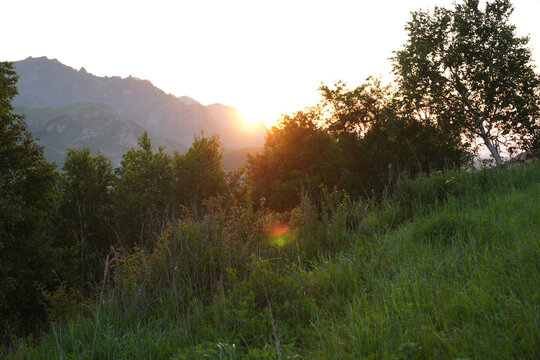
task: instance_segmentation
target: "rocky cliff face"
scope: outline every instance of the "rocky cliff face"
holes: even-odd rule
[[[61,63],[57,59],[39,58],[29,58],[14,63],[20,77],[18,85],[20,94],[14,99],[14,105],[29,107],[55,107],[77,102],[103,103],[111,107],[122,117],[131,120],[143,128],[183,144],[190,144],[194,134],[199,134],[202,130],[207,135],[219,134],[225,147],[238,148],[263,145],[265,130],[263,125],[246,130],[237,114],[235,109],[219,104],[204,106],[193,99],[184,96],[179,98],[164,92],[147,80],[143,80],[133,77],[124,78],[116,77],[100,77],[90,74],[83,67],[78,71]]]

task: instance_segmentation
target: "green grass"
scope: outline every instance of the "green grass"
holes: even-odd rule
[[[98,359],[205,359],[276,358],[278,349],[282,358],[359,359],[479,359],[540,358],[540,162],[516,169],[479,171],[475,173],[451,172],[400,182],[391,197],[379,205],[369,202],[360,204],[344,201],[338,202],[329,218],[318,218],[301,229],[298,242],[311,247],[324,242],[328,248],[320,252],[307,249],[286,258],[264,260],[253,256],[245,275],[233,278],[231,284],[206,302],[193,300],[182,286],[168,286],[124,300],[117,291],[109,294],[98,311],[96,304],[86,308],[87,315],[57,325],[39,341],[22,340],[12,358],[41,359]]]
[[[320,350],[315,352],[316,357],[357,358],[375,356],[403,358],[538,358],[540,354],[540,256],[539,205],[540,183],[519,190],[512,188],[484,199],[481,195],[475,198],[452,197],[434,213],[419,217],[389,234],[374,236],[368,253],[364,247],[358,247],[354,255],[349,254],[352,263],[370,270],[356,288],[364,286],[365,292],[355,291],[343,300],[344,314],[321,321],[315,325],[320,333]]]

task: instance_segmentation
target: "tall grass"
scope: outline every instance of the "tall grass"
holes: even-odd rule
[[[106,298],[88,307],[76,317],[54,326],[54,330],[38,341],[21,340],[9,357],[35,359],[81,358],[112,359],[215,359],[320,358],[356,359],[361,358],[422,359],[489,358],[540,358],[540,166],[538,162],[531,165],[508,170],[486,169],[474,173],[453,171],[400,180],[391,194],[381,202],[352,200],[341,192],[328,192],[317,206],[307,198],[289,214],[276,214],[250,209],[220,209],[218,202],[208,208],[208,213],[196,219],[188,215],[170,227],[151,252],[138,251],[116,255]],[[291,226],[285,246],[275,246],[264,240],[264,223],[290,220]]]
[[[372,270],[365,279],[364,293],[356,291],[343,302],[344,314],[317,323],[321,346],[315,357],[356,358],[369,357],[376,354],[385,358],[538,358],[540,354],[540,289],[540,208],[538,204],[540,191],[539,173],[537,169],[523,169],[522,172],[496,174],[497,178],[487,185],[483,174],[465,175],[459,181],[467,180],[468,186],[457,196],[447,196],[434,212],[426,212],[420,207],[414,222],[407,223],[392,233],[373,235],[369,247],[376,249],[376,255],[366,255],[366,246],[357,249],[352,258]]]

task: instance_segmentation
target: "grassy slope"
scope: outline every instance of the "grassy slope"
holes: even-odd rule
[[[356,281],[349,280],[350,287],[364,287],[365,293],[354,290],[343,303],[344,314],[320,323],[320,353],[323,357],[356,358],[375,354],[408,358],[538,358],[540,354],[540,209],[540,181],[518,189],[510,182],[488,192],[451,198],[435,212],[417,217],[413,223],[407,224],[387,235],[375,236],[368,252],[364,246],[358,246],[353,254],[348,254],[353,267],[359,269],[350,273],[364,275]]]
[[[433,179],[422,178],[399,185],[393,200],[363,216],[355,230],[340,232],[330,226],[327,237],[336,236],[343,243],[342,251],[320,256],[308,266],[291,262],[273,268],[266,261],[253,261],[251,276],[238,281],[227,294],[204,306],[180,299],[168,288],[159,297],[126,303],[115,299],[105,302],[99,311],[93,310],[90,317],[72,321],[51,331],[38,345],[21,342],[17,358],[56,359],[60,353],[65,358],[114,358],[209,358],[224,359],[247,358],[276,358],[277,337],[282,358],[364,358],[426,359],[485,358],[540,358],[540,166],[538,162],[534,165],[518,169],[482,171],[476,174],[448,173]]]

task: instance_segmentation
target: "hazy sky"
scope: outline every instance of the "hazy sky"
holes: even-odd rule
[[[354,87],[370,75],[382,75],[390,80],[391,65],[388,59],[406,40],[404,25],[410,18],[410,10],[432,9],[434,5],[451,6],[454,0],[398,0],[256,1],[230,1],[103,0],[82,1],[74,0],[7,0],[2,2],[0,60],[16,61],[31,56],[48,56],[77,69],[84,66],[88,72],[101,76],[134,76],[149,80],[165,91],[178,96],[187,95],[205,104],[219,102],[237,107],[238,111],[251,119],[259,117],[268,123],[278,117],[281,112],[290,112],[318,102],[318,86],[323,82],[330,84],[341,78]],[[519,35],[530,34],[535,60],[540,66],[540,0],[514,0],[515,11],[512,18]]]

